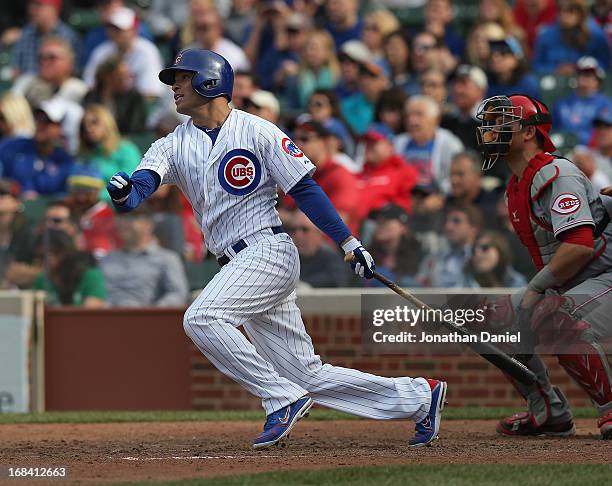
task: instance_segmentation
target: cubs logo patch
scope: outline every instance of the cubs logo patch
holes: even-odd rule
[[[303,153],[291,139],[286,137],[282,139],[281,144],[284,151],[289,155],[298,158],[303,156]]]
[[[218,171],[218,178],[220,183],[224,190],[233,195],[244,196],[254,191],[257,187],[261,179],[262,170],[260,162],[254,154],[247,150],[243,149],[235,149],[228,152],[223,158],[220,163]]]
[[[178,64],[181,60],[183,56],[183,53],[181,52],[179,52],[175,59],[174,64]]]
[[[576,195],[565,193],[558,196],[555,200],[552,206],[552,211],[553,211],[559,214],[567,214],[572,213],[578,210],[581,204],[580,199]]]

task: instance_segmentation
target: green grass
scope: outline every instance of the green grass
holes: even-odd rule
[[[72,411],[68,412],[49,412],[37,414],[11,413],[0,414],[0,424],[47,423],[98,423],[121,422],[168,422],[191,421],[260,421],[265,418],[263,411]],[[476,407],[454,408],[450,407],[445,409],[444,420],[498,419],[517,412],[517,408],[494,408]],[[352,420],[358,418],[346,414],[324,409],[317,409],[312,411],[309,420]],[[596,416],[593,408],[573,408],[575,418],[592,418]]]
[[[450,485],[454,486],[493,485],[505,486],[528,485],[545,485],[558,486],[582,484],[609,484],[612,473],[612,466],[603,464],[591,465],[548,464],[544,465],[428,465],[382,466],[290,471],[219,477],[164,483],[124,483],[141,486],[147,484],[174,486],[249,486],[306,485],[319,486],[332,485],[369,486],[374,484],[381,486],[416,484],[420,486]]]

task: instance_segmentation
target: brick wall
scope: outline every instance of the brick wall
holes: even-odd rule
[[[523,401],[500,372],[482,358],[470,352],[462,356],[412,356],[365,354],[361,348],[360,317],[340,316],[304,316],[307,329],[313,339],[316,351],[321,355],[322,360],[336,365],[355,368],[375,374],[390,376],[421,376],[445,379],[449,384],[448,400],[452,406],[510,406],[523,407]],[[192,404],[195,409],[260,409],[260,402],[249,394],[238,385],[221,374],[192,345]],[[547,359],[552,382],[561,387],[573,406],[590,406],[588,398],[571,380],[554,359]]]

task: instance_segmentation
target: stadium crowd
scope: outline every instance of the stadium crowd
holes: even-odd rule
[[[192,46],[213,50],[226,57],[236,72],[232,106],[268,119],[286,131],[318,168],[314,176],[353,231],[368,245],[380,272],[408,287],[519,287],[533,274],[530,258],[511,230],[502,191],[509,173],[502,162],[483,175],[475,136],[477,106],[488,96],[522,92],[550,102],[559,152],[573,159],[598,188],[612,185],[612,110],[611,85],[612,8],[607,0],[415,0],[140,0],[29,0],[5,5],[0,26],[0,53],[6,53],[0,76],[0,287],[47,290],[49,305],[105,306],[180,305],[187,301],[189,289],[201,288],[217,269],[214,255],[209,255],[188,202],[175,186],[162,186],[142,209],[122,216],[115,213],[104,187],[111,175],[120,170],[131,173],[152,141],[169,133],[185,119],[175,112],[171,90],[158,81],[158,72],[172,61],[180,49]],[[336,248],[296,208],[290,197],[279,194],[278,212],[300,251],[303,285],[322,287],[362,285],[351,277]]]

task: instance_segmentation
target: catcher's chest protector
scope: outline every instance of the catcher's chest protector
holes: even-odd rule
[[[535,232],[543,230],[554,240],[552,228],[534,216],[531,202],[537,200],[546,187],[551,184],[558,175],[558,173],[536,188],[535,195],[532,189],[533,180],[540,169],[549,164],[555,159],[552,155],[545,153],[540,153],[530,161],[520,180],[513,174],[510,180],[506,191],[507,197],[509,218],[516,233],[521,241],[527,248],[538,271],[546,264],[541,253],[542,242],[536,236]]]

